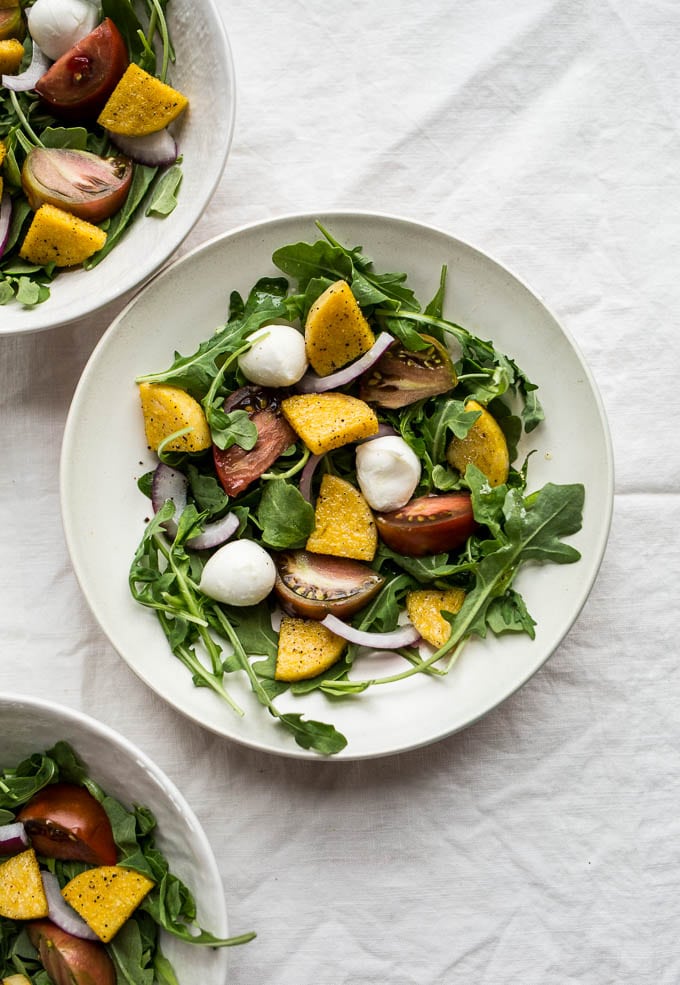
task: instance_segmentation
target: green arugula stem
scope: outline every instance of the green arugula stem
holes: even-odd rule
[[[170,47],[168,29],[164,14],[161,6],[158,0],[151,0],[152,8],[149,31],[149,42],[151,42],[154,33],[156,29],[156,20],[158,23],[157,28],[161,38],[162,46],[162,56],[160,73],[159,73],[161,81],[165,82],[167,77],[167,73],[170,56]]]
[[[31,127],[25,114],[14,91],[10,89],[10,99],[15,112],[20,122],[25,134],[33,142],[34,146],[40,147],[44,147],[43,143]]]
[[[218,606],[214,606],[213,610],[220,628],[232,646],[235,654],[248,677],[252,688],[260,700],[269,710],[274,717],[280,717],[280,713],[262,685],[251,665],[247,655],[232,625]]]
[[[303,469],[310,456],[311,452],[310,449],[305,446],[301,457],[290,469],[285,472],[278,473],[272,472],[264,472],[260,478],[264,480],[283,479],[289,479]]]

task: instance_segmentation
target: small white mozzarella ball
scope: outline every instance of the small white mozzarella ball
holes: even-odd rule
[[[279,324],[271,324],[260,328],[250,335],[249,339],[253,344],[239,359],[239,367],[248,380],[261,386],[280,387],[290,386],[298,382],[306,372],[308,365],[304,336],[291,325]]]
[[[52,60],[58,59],[96,27],[100,19],[98,6],[90,0],[37,0],[27,11],[28,26],[31,36],[40,49]]]
[[[235,606],[247,606],[257,604],[269,595],[275,585],[276,569],[272,558],[260,545],[248,540],[238,540],[226,544],[220,548],[209,558],[203,570],[199,587],[204,594],[218,601]]]
[[[402,437],[395,435],[378,438],[364,442],[357,448],[356,455],[357,479],[363,495],[372,509],[382,512],[397,509],[405,505],[411,498],[420,480],[421,472],[421,465],[417,456]]]

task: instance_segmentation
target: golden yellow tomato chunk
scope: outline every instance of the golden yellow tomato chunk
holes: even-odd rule
[[[42,918],[48,916],[48,905],[44,890],[37,858],[34,849],[29,849],[5,860],[0,866],[0,916],[15,920],[28,920]]]
[[[406,598],[406,605],[408,616],[415,627],[426,641],[438,648],[444,645],[449,638],[451,631],[451,625],[442,615],[442,610],[455,615],[462,607],[465,597],[465,591],[460,588],[452,588],[447,590],[419,589],[408,592]]]
[[[377,433],[378,429],[378,419],[374,410],[362,400],[342,393],[330,392],[317,394],[297,394],[282,400],[282,408],[284,415],[294,430],[314,454],[322,454],[351,442],[358,441]]]
[[[371,510],[361,492],[350,483],[336,476],[325,474],[322,479],[319,493],[315,507],[315,529],[307,541],[306,548],[310,552],[371,561],[377,549],[377,529]]]
[[[305,341],[308,360],[313,369],[320,375],[325,376],[342,367],[367,351],[374,343],[375,337],[353,294],[349,284],[342,279],[327,288],[311,306],[305,324]]]
[[[449,463],[463,474],[468,464],[473,464],[486,476],[491,486],[501,485],[507,480],[509,468],[509,456],[507,444],[504,434],[494,417],[476,401],[470,399],[464,407],[469,411],[479,411],[480,415],[474,423],[464,438],[453,437],[448,446],[446,456]]]
[[[70,880],[62,890],[63,897],[80,915],[103,942],[107,943],[111,940],[154,886],[153,882],[139,872],[119,866],[102,866],[86,870]]]
[[[340,659],[347,645],[345,640],[333,633],[316,620],[308,620],[291,617],[284,617],[281,623],[276,663],[275,676],[277,680],[292,682],[312,678],[328,669]]]
[[[188,105],[188,99],[182,93],[148,73],[134,63],[130,63],[108,100],[100,114],[97,123],[114,133],[129,136],[143,136],[163,129],[176,119]]]
[[[92,224],[50,204],[43,204],[36,212],[20,249],[20,257],[36,264],[46,265],[52,263],[59,267],[77,266],[104,246],[107,236],[103,230]]]
[[[165,445],[167,451],[198,452],[211,446],[211,436],[209,427],[201,405],[190,395],[181,389],[164,384],[139,383],[139,390],[147,442],[151,450],[157,450],[160,444],[171,435],[188,427],[189,431],[174,438]]]

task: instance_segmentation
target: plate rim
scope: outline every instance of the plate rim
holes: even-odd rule
[[[456,236],[443,227],[392,212],[347,208],[294,211],[243,223],[210,237],[157,272],[117,315],[98,341],[83,369],[74,392],[64,428],[60,460],[60,509],[66,542],[76,579],[101,632],[121,658],[143,683],[157,693],[137,668],[132,665],[103,628],[74,559],[72,532],[67,513],[65,490],[67,479],[66,463],[73,439],[72,422],[92,367],[115,336],[118,326],[144,295],[160,279],[173,276],[176,268],[192,263],[218,245],[262,229],[270,230],[292,222],[303,223],[362,220],[377,220],[441,236],[507,274],[542,307],[572,348],[589,386],[598,413],[605,454],[603,473],[607,493],[595,548],[591,553],[591,577],[584,583],[574,604],[571,616],[555,646],[508,691],[496,700],[491,700],[473,717],[445,731],[386,750],[352,752],[351,743],[337,755],[326,757],[301,748],[291,739],[291,749],[271,746],[266,740],[258,741],[225,731],[199,719],[189,711],[163,694],[162,699],[180,714],[219,737],[257,751],[288,758],[323,762],[345,762],[382,758],[407,752],[439,742],[475,724],[519,691],[542,669],[569,633],[583,610],[598,576],[607,548],[614,510],[614,460],[612,439],[605,407],[597,382],[575,338],[542,297],[508,266],[480,248]]]

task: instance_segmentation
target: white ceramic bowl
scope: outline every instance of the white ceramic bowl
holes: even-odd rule
[[[60,740],[68,742],[86,765],[89,775],[107,792],[129,807],[134,803],[147,805],[158,821],[157,846],[165,855],[173,872],[186,883],[196,898],[199,924],[215,934],[226,937],[228,933],[224,892],[214,855],[197,818],[179,791],[164,773],[140,750],[118,733],[90,717],[75,710],[25,696],[0,692],[0,764],[4,768],[14,766],[33,752],[43,752]],[[163,933],[163,951],[174,966],[180,985],[199,982],[203,985],[225,985],[227,981],[227,950],[194,946]]]
[[[190,673],[173,657],[154,613],[133,601],[128,586],[128,572],[150,508],[134,479],[156,464],[146,442],[135,376],[169,366],[174,350],[189,354],[225,320],[232,288],[245,296],[258,277],[282,275],[272,264],[272,251],[285,244],[319,238],[315,218],[346,246],[360,245],[379,271],[403,271],[423,304],[437,291],[442,263],[449,268],[445,315],[513,356],[539,388],[547,420],[521,442],[518,461],[535,449],[529,474],[532,491],[547,483],[584,483],[586,496],[582,530],[569,541],[583,554],[578,564],[528,567],[519,574],[517,586],[538,624],[534,641],[519,633],[471,640],[447,678],[435,681],[422,674],[347,701],[328,701],[319,692],[297,697],[288,693],[276,700],[281,709],[333,724],[349,738],[338,758],[349,759],[385,755],[433,742],[472,723],[526,683],[556,649],[578,615],[593,584],[607,543],[613,500],[613,460],[607,423],[595,382],[570,336],[529,288],[490,257],[444,231],[395,216],[341,212],[318,215],[292,215],[236,229],[201,246],[156,277],[115,320],[94,351],[77,388],[66,425],[61,460],[61,501],[66,537],[76,575],[95,616],[116,649],[143,680],[175,708],[202,725],[245,744],[285,755],[319,759],[318,754],[301,749],[257,703],[242,675],[231,675],[226,685],[246,713],[241,719],[209,689],[193,687]],[[397,671],[398,667],[380,667],[380,675]]]
[[[189,108],[173,127],[183,159],[183,176],[177,207],[170,215],[162,219],[138,216],[121,241],[102,263],[90,271],[76,268],[61,272],[51,284],[51,298],[31,310],[13,302],[0,308],[0,334],[17,334],[49,329],[82,317],[139,287],[170,258],[202,215],[223,173],[231,143],[235,116],[235,85],[232,55],[223,22],[212,0],[172,0],[167,9],[169,27],[176,52],[176,60],[169,73],[169,81],[189,98]]]

